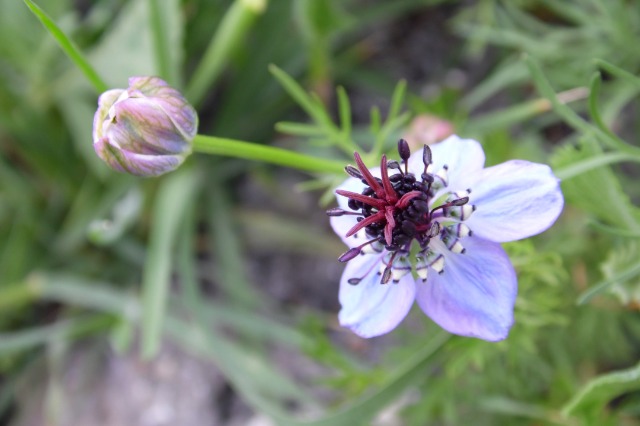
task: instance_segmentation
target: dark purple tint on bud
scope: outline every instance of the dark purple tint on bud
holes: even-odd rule
[[[352,248],[341,255],[338,259],[341,262],[347,262],[351,260],[359,255],[361,251],[360,247],[354,247],[356,248]]]
[[[398,142],[398,152],[401,159],[405,162],[408,160],[411,154],[408,142],[404,139],[400,138]]]
[[[427,166],[432,163],[432,152],[429,146],[428,145],[424,145],[423,152],[423,163],[426,167]]]

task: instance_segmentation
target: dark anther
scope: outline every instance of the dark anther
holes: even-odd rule
[[[412,206],[419,212],[422,213],[426,213],[429,209],[428,203],[425,201],[421,200],[417,199],[419,200],[413,200]]]
[[[350,249],[341,255],[338,259],[341,262],[347,262],[358,256],[361,252],[361,248],[360,247],[356,247]]]
[[[392,270],[390,265],[386,267],[382,275],[382,277],[380,283],[382,284],[386,284],[390,281],[392,274]]]
[[[410,156],[410,150],[408,142],[404,139],[400,138],[398,142],[398,152],[401,159],[406,163],[408,160]]]
[[[469,199],[469,197],[461,197],[463,198],[456,199],[448,203],[446,203],[450,206],[462,206],[468,203]]]
[[[431,226],[427,234],[427,235],[429,238],[433,238],[437,236],[440,232],[441,230],[441,226],[439,222],[435,221],[433,222],[432,222]]]
[[[387,168],[392,169],[396,169],[400,170],[400,165],[398,161],[394,160],[389,160],[387,163]]]
[[[361,279],[362,278],[351,278],[347,280],[348,284],[352,285],[356,285],[360,283]]]
[[[430,184],[434,182],[434,177],[431,175],[426,173],[422,173],[421,176],[422,180],[427,183]]]
[[[432,152],[429,146],[428,145],[424,145],[423,152],[423,163],[426,167],[430,164],[432,163]]]
[[[359,203],[355,200],[353,199],[349,199],[348,202],[348,207],[353,210],[359,210],[360,208],[360,207]]]
[[[406,235],[411,237],[415,235],[416,231],[416,224],[410,221],[406,220],[404,221],[403,221],[401,226],[403,231]]]
[[[345,172],[351,176],[358,179],[363,179],[363,177],[359,170],[355,167],[351,165],[347,165],[345,168]]]
[[[327,210],[326,213],[327,215],[333,217],[341,216],[347,213],[347,212],[340,208],[336,208],[338,207]]]

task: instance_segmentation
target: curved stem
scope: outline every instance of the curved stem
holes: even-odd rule
[[[193,150],[197,152],[260,161],[310,172],[344,173],[344,164],[340,162],[326,159],[318,158],[280,148],[248,142],[211,136],[197,135],[193,142]]]

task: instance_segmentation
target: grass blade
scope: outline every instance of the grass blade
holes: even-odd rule
[[[30,0],[23,0],[32,13],[40,20],[43,25],[57,41],[59,45],[67,55],[84,74],[95,89],[97,93],[101,93],[107,90],[108,86],[102,79],[80,51],[73,41],[64,34],[64,33],[48,15],[38,6]]]
[[[168,176],[161,186],[154,206],[149,245],[143,276],[142,304],[143,308],[142,327],[142,357],[148,359],[152,357],[158,352],[160,344],[166,308],[172,262],[172,253],[180,223],[183,218],[188,205],[192,202],[196,191],[197,179],[194,171],[187,168],[182,169]]]
[[[267,0],[236,0],[225,14],[206,51],[202,60],[194,72],[186,92],[186,96],[195,106],[203,100],[208,90],[220,74],[224,66],[238,44],[245,36],[258,16],[266,10]]]

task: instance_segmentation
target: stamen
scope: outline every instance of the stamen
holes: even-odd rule
[[[381,238],[375,238],[368,241],[356,247],[350,249],[341,255],[338,259],[341,262],[346,262],[356,257],[363,252],[363,248],[377,242],[381,241]]]
[[[363,179],[363,177],[359,170],[355,167],[351,165],[347,165],[345,168],[345,172],[351,176],[358,179]]]
[[[426,258],[427,265],[433,269],[439,274],[442,274],[444,271],[444,255],[436,253],[430,250],[429,249]]]
[[[469,200],[469,197],[461,197],[463,198],[458,198],[453,200],[448,203],[450,207],[451,206],[461,206],[467,204]]]
[[[400,175],[404,175],[399,162],[395,160],[389,160],[387,163],[387,168],[394,170],[398,170],[400,174]]]
[[[428,277],[428,266],[425,261],[424,258],[417,256],[418,260],[416,264],[416,272],[419,278],[421,278],[423,282],[426,282]]]
[[[475,205],[465,204],[466,205],[460,206],[447,207],[443,209],[443,214],[446,216],[458,219],[462,221],[467,220],[476,209]]]
[[[452,253],[461,254],[465,253],[466,249],[463,247],[458,238],[456,238],[450,235],[443,235],[442,240],[445,245]]]
[[[428,145],[424,145],[423,150],[423,163],[425,167],[425,172],[426,172],[429,165],[432,164],[432,152],[429,146]]]
[[[405,250],[396,253],[400,253],[396,256],[391,258],[388,263],[383,261],[391,270],[391,279],[394,283],[398,283],[402,277],[408,274],[411,270],[411,264],[407,258],[408,252]]]
[[[460,222],[446,227],[447,232],[460,238],[471,236],[473,235],[473,233],[469,227],[463,223]]]
[[[433,221],[429,230],[426,235],[430,238],[432,238],[440,234],[441,230],[441,224],[437,221]]]
[[[338,257],[339,262],[347,262],[358,256],[361,252],[360,248],[359,247],[355,247],[350,249]]]
[[[411,154],[408,142],[404,139],[400,138],[398,142],[397,147],[400,158],[406,163],[410,157]]]
[[[431,267],[433,269],[439,274],[442,274],[444,271],[444,256],[435,252],[428,248],[418,253],[417,260],[416,271],[419,277],[426,281],[428,274],[427,268]]]
[[[397,256],[398,252],[396,251],[397,252],[393,252],[386,266],[382,272],[382,275],[380,283],[383,284],[387,284],[392,277],[392,269],[395,257]]]
[[[435,212],[439,210],[443,210],[443,214],[447,217],[447,212],[453,210],[450,208],[453,208],[467,205],[470,198],[466,197],[464,198],[454,199],[431,210],[430,217],[433,218]]]
[[[361,215],[361,213],[359,212],[354,212],[346,211],[340,208],[336,207],[336,208],[327,209],[326,214],[331,217],[337,217],[345,215]]]

